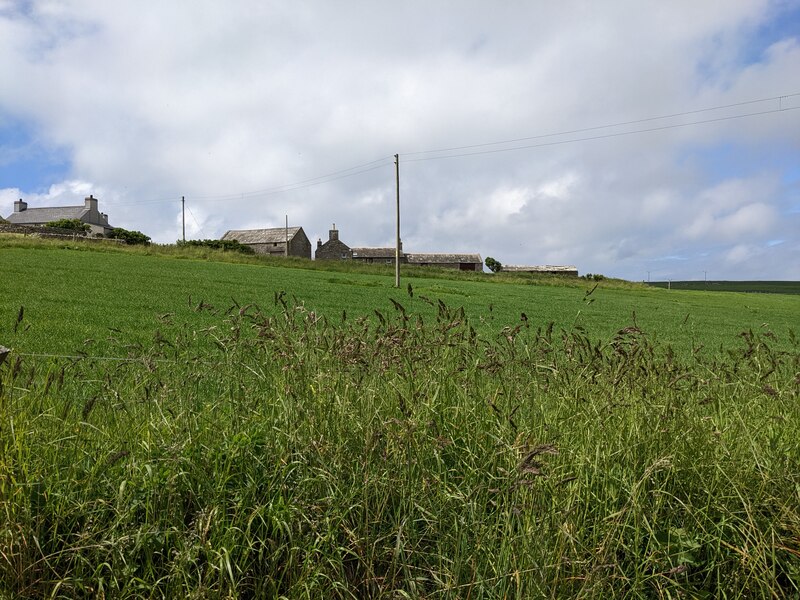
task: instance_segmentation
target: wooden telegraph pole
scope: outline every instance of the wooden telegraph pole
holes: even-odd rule
[[[400,191],[399,168],[399,154],[394,154],[396,170],[396,241],[395,264],[395,287],[400,288],[400,255],[401,249],[400,226]]]
[[[182,240],[185,244],[186,239],[185,238],[185,198],[183,195],[181,200],[182,204]]]

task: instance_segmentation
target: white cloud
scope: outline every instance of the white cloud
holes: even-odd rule
[[[524,138],[797,92],[798,36],[759,41],[762,27],[799,13],[797,2],[739,0],[724,2],[554,3],[454,1],[387,4],[363,1],[307,3],[180,1],[142,7],[140,3],[75,0],[62,2],[0,3],[0,115],[35,124],[38,141],[66,150],[72,164],[67,179],[39,196],[10,180],[0,194],[4,213],[20,195],[32,202],[78,203],[87,188],[102,200],[112,222],[169,242],[180,237],[180,195],[188,197],[187,236],[217,237],[230,228],[282,225],[286,213],[314,239],[336,222],[344,241],[359,245],[391,243],[394,232],[394,153],[400,152],[403,241],[408,250],[476,251],[508,263],[568,262],[586,271],[639,278],[663,256],[687,256],[676,269],[691,275],[716,260],[720,275],[742,273],[742,261],[733,268],[729,258],[778,238],[788,242],[753,257],[769,258],[767,269],[776,278],[798,264],[796,232],[785,215],[797,201],[786,173],[800,151],[800,110],[574,143],[561,142],[772,109],[772,102],[560,136]],[[528,149],[437,160],[417,150],[470,146],[499,140],[520,140],[511,144],[465,148],[453,154],[539,145]],[[380,168],[304,187],[276,188],[382,158]],[[800,107],[800,97],[787,97],[782,108]],[[15,161],[14,147],[0,146]]]

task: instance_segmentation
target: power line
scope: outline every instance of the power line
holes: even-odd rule
[[[393,156],[387,156],[365,163],[304,180],[253,191],[219,195],[190,196],[190,200],[206,200],[217,201],[274,195],[315,186],[362,174],[393,164]],[[179,201],[178,195],[170,198],[114,203],[114,206],[136,205],[174,202]]]
[[[393,157],[387,156],[369,162],[297,182],[286,184],[254,191],[225,195],[194,196],[193,199],[198,200],[220,200],[255,196],[272,195],[313,186],[365,173],[382,167],[392,163]]]
[[[665,130],[724,121],[769,114],[796,110],[800,110],[800,106],[787,108],[781,108],[703,120],[621,132],[563,140],[503,148],[476,151],[417,158],[407,158],[405,162],[417,162],[505,152],[541,147],[552,146],[585,141],[589,141]],[[513,142],[508,142],[496,142],[463,147],[467,148],[475,148],[488,145],[496,145]],[[549,134],[520,139],[534,139],[569,134]],[[614,125],[600,126],[596,129],[606,127],[613,127]],[[589,128],[582,131],[587,131],[595,128]]]
[[[193,214],[190,208],[186,206],[186,208],[200,231],[204,236],[207,235],[203,228]]]
[[[490,142],[444,148],[403,153],[407,157],[425,154],[440,153],[514,143],[538,139],[567,135],[642,123],[714,111],[772,101],[778,101],[779,105],[777,109],[758,113],[753,113],[740,116],[751,116],[755,114],[793,110],[793,108],[782,108],[781,102],[783,99],[800,96],[800,92],[782,95],[699,109],[621,122],[563,131]],[[707,122],[709,121],[700,121],[700,122],[684,124],[682,126]],[[425,158],[419,159],[407,158],[408,161],[424,160]],[[533,146],[523,146],[520,148],[525,148]],[[737,118],[735,115],[729,118]]]
[[[776,96],[633,120],[497,141],[404,153],[405,162],[417,162],[495,153],[603,139],[698,125],[795,110],[800,107],[783,107],[782,103],[784,99],[800,96],[800,92]],[[270,196],[307,188],[359,175],[394,164],[394,156],[385,156],[375,160],[303,180],[253,191],[218,195],[190,196],[192,200],[220,201],[246,198]],[[540,139],[569,135],[644,123],[756,104],[777,100],[778,107],[773,109],[683,123],[676,123],[655,127],[532,144],[518,145],[501,148],[489,148],[493,146],[499,146]],[[173,197],[168,198],[115,203],[114,206],[120,206],[177,202],[179,198],[177,194]],[[477,149],[472,152],[458,152],[456,151]]]

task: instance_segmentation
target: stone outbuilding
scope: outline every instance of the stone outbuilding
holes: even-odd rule
[[[317,241],[317,248],[315,254],[316,260],[350,260],[368,264],[394,264],[396,257],[396,249],[392,247],[350,247],[342,242],[339,238],[339,233],[334,224],[329,233],[329,239],[324,244],[321,239]],[[403,251],[401,241],[399,263],[403,264],[423,266],[430,266],[468,271],[482,271],[483,263],[480,254],[428,253],[407,253]]]
[[[387,264],[394,264],[397,255],[396,248],[392,247],[355,247],[351,249],[352,253],[352,260],[364,263]],[[401,248],[399,259],[400,264],[407,264],[407,255],[403,253]]]
[[[278,256],[291,256],[311,259],[311,244],[302,228],[303,227],[279,227],[275,228],[243,230],[229,230],[222,236],[221,240],[234,240],[253,249],[256,254]]]
[[[578,277],[578,267],[571,265],[540,265],[532,266],[510,265],[503,265],[502,272],[522,273],[560,275]]]
[[[317,247],[315,254],[315,260],[351,260],[362,263],[389,264],[394,264],[396,256],[396,249],[392,247],[349,247],[339,239],[339,233],[334,224],[329,233],[329,239],[324,244],[321,239],[317,241]],[[400,264],[407,263],[401,246]]]
[[[29,208],[27,203],[21,199],[14,202],[14,212],[5,219],[14,225],[37,226],[43,226],[50,222],[64,219],[80,221],[90,226],[90,235],[97,236],[106,236],[113,228],[108,221],[108,216],[98,210],[98,200],[91,195],[85,198],[84,205],[74,206]]]
[[[483,262],[481,256],[477,254],[437,253],[410,253],[406,255],[408,265],[427,266],[454,269],[465,271],[475,271],[482,272],[483,268]]]

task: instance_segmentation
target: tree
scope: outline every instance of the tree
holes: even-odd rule
[[[90,226],[88,224],[84,223],[78,219],[62,219],[51,221],[46,223],[46,227],[50,227],[64,229],[75,231],[84,234],[90,230]]]
[[[151,238],[139,231],[132,231],[121,228],[114,228],[107,234],[107,238],[123,240],[127,245],[138,245],[136,244],[147,245],[150,243]]]
[[[495,259],[491,257],[487,257],[485,260],[485,264],[487,268],[494,273],[500,272],[502,269],[502,264]]]

